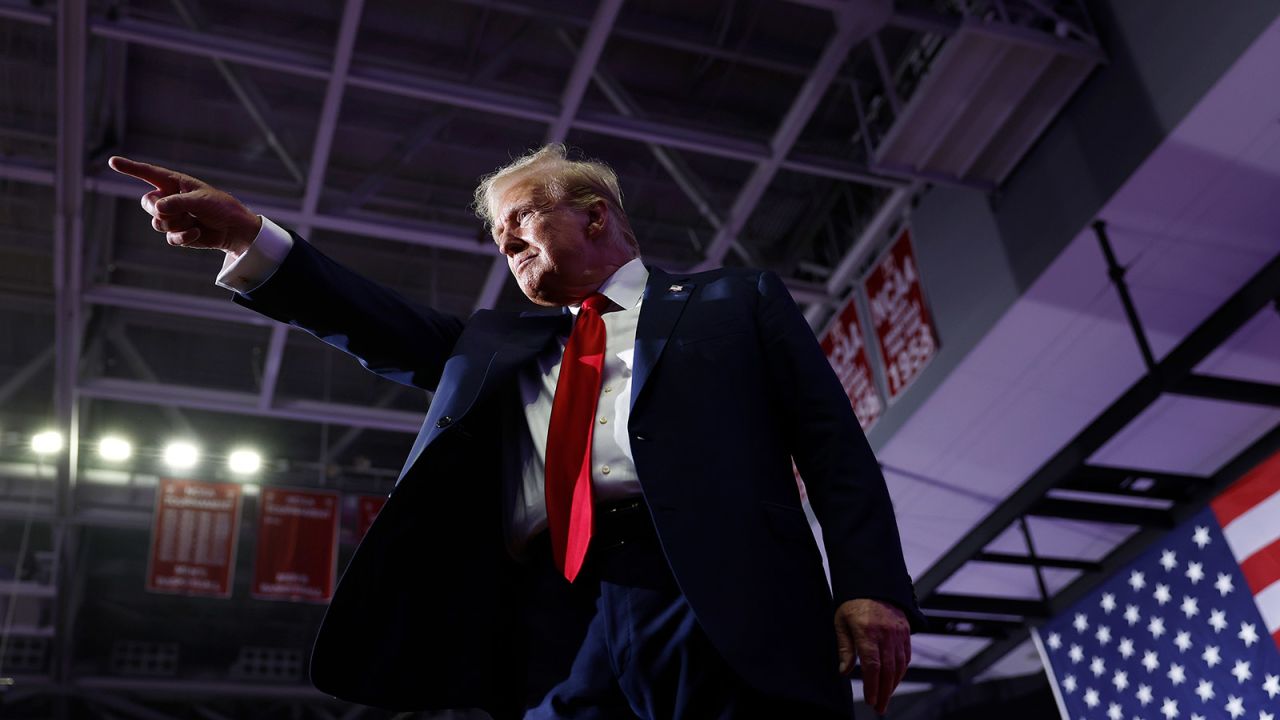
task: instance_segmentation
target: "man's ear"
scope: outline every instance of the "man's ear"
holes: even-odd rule
[[[609,210],[607,204],[602,200],[596,200],[586,209],[587,217],[587,221],[586,232],[587,236],[593,239],[602,236],[608,226],[609,220]]]

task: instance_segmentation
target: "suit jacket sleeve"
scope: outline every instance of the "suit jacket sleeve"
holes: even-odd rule
[[[765,360],[792,454],[821,527],[831,575],[833,595],[837,605],[854,598],[873,598],[893,603],[906,613],[914,631],[924,628],[925,620],[919,609],[905,565],[893,507],[880,468],[854,414],[849,401],[810,328],[780,279],[774,273],[764,272],[757,283],[760,296],[759,321]]]
[[[397,293],[365,278],[328,258],[292,231],[294,244],[278,269],[266,281],[244,294],[234,295],[234,301],[266,316],[303,329],[330,345],[355,357],[369,370],[401,383],[433,391],[463,329],[463,322],[456,317],[427,308],[415,306]]]

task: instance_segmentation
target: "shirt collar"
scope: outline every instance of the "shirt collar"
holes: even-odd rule
[[[644,289],[648,281],[649,274],[640,258],[636,257],[617,269],[597,290],[623,309],[631,309],[638,305],[642,298]],[[569,307],[570,311],[576,315],[581,304],[574,304]]]

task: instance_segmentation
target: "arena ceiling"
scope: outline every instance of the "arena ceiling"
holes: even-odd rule
[[[118,153],[180,169],[237,194],[259,212],[300,231],[327,253],[415,300],[463,316],[480,307],[527,308],[468,205],[478,177],[532,146],[561,140],[616,167],[646,260],[672,270],[725,264],[765,267],[781,274],[816,328],[821,327],[921,192],[936,184],[995,191],[1092,69],[1106,60],[1089,17],[1075,0],[843,2],[831,0],[721,2],[517,0],[259,2],[175,0],[27,2],[0,0],[0,363],[2,550],[25,543],[43,559],[30,577],[63,580],[32,591],[44,615],[30,620],[28,686],[60,698],[74,696],[102,717],[245,717],[247,701],[269,702],[254,712],[336,715],[305,683],[300,669],[321,609],[247,600],[177,600],[141,591],[161,443],[176,434],[200,439],[211,480],[229,477],[218,463],[239,443],[262,448],[272,483],[374,494],[388,490],[428,401],[422,394],[381,382],[337,352],[234,306],[212,282],[221,258],[166,247],[137,206],[141,185],[106,170],[106,158]],[[977,591],[952,550],[989,515],[1136,374],[1118,373],[994,478],[981,462],[915,453],[921,442],[940,449],[947,428],[908,426],[881,450],[906,531],[931,535],[926,547],[907,548],[913,571],[952,596]],[[914,682],[947,685],[970,678],[1005,654],[1026,616],[1004,613],[984,624],[950,623],[927,648]],[[32,462],[26,448],[31,433],[49,426],[68,427],[74,453],[48,468]],[[99,466],[90,449],[107,432],[128,434],[138,449],[128,471]],[[1107,535],[1093,548],[1076,548],[1069,530],[1060,551],[1104,556],[1132,533]],[[1202,318],[1249,276],[1237,269],[1218,291],[1204,294]],[[1026,574],[1003,597],[1017,601],[1037,578]],[[1081,268],[1065,266],[1045,273],[1051,285]],[[972,434],[1010,432],[969,418]],[[964,418],[949,405],[918,416]],[[1116,234],[1125,261],[1132,259],[1123,226]],[[1190,333],[1192,323],[1179,321],[1171,344]],[[1265,242],[1240,261],[1267,259]],[[951,517],[936,538],[938,507]],[[979,493],[964,506],[955,486]],[[1082,317],[1111,311],[1073,306]]]

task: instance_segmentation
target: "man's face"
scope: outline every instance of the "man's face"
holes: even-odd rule
[[[534,303],[551,306],[576,303],[589,296],[614,269],[606,267],[599,256],[604,240],[600,232],[601,225],[590,210],[576,210],[564,204],[550,202],[543,198],[540,185],[526,180],[516,180],[497,195],[494,204],[493,237],[524,294]]]

